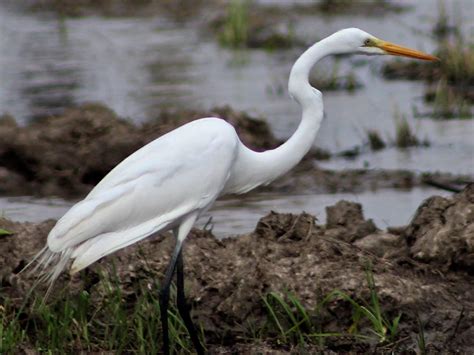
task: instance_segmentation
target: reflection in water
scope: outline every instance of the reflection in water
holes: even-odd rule
[[[53,18],[42,19],[11,12],[0,5],[0,81],[0,111],[9,112],[22,122],[34,118],[43,117],[61,112],[64,107],[71,106],[74,102],[74,91],[79,88],[82,68],[71,52],[66,30],[62,23]]]
[[[19,54],[26,64],[19,78],[20,84],[20,94],[24,99],[32,118],[39,118],[61,113],[64,107],[70,107],[74,102],[73,93],[79,86],[81,68],[75,61],[69,50],[66,30],[61,21],[52,21],[52,27],[24,37],[22,45],[19,49]]]
[[[272,210],[282,213],[293,213],[298,214],[304,211],[316,216],[319,224],[325,223],[326,217],[325,208],[341,200],[355,201],[362,204],[365,218],[371,218],[380,229],[389,226],[400,226],[408,224],[422,201],[432,195],[448,195],[448,193],[433,189],[416,188],[409,191],[393,190],[387,189],[374,192],[353,193],[292,195],[291,196],[270,194],[266,195],[258,194],[243,198],[238,198],[220,201],[199,221],[198,227],[204,226],[211,216],[214,225],[213,232],[216,236],[221,237],[238,234],[242,234],[253,231],[259,219]]]
[[[325,223],[325,207],[333,204],[342,199],[358,202],[363,205],[365,217],[372,218],[379,228],[404,225],[409,222],[419,204],[426,198],[433,195],[449,195],[438,190],[417,188],[409,191],[391,190],[383,190],[353,194],[346,193],[342,194],[294,195],[262,194],[254,194],[225,199],[217,202],[212,209],[202,216],[197,226],[202,228],[212,216],[213,232],[216,236],[221,237],[247,233],[254,229],[259,219],[272,210],[283,213],[299,213],[305,211],[318,217],[318,223]],[[38,222],[49,218],[58,219],[70,208],[72,202],[56,199],[37,199],[29,197],[19,197],[15,198],[0,198],[0,214],[13,220]]]
[[[99,101],[114,109],[120,116],[131,117],[135,121],[143,121],[153,117],[158,108],[169,106],[181,107],[186,94],[186,86],[190,84],[188,70],[191,60],[190,50],[186,43],[195,43],[195,33],[182,26],[178,29],[172,28],[167,20],[156,18],[132,18],[108,19],[92,17],[61,20],[54,16],[46,14],[31,15],[23,14],[0,4],[0,113],[9,112],[21,122],[25,123],[32,119],[58,114],[71,105],[89,101]]]

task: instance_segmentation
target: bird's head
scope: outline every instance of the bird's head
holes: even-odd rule
[[[356,28],[349,28],[337,32],[330,37],[334,45],[336,45],[341,53],[357,53],[369,55],[390,55],[410,57],[412,58],[424,60],[439,60],[437,57],[412,49],[389,42],[380,39],[366,32]]]

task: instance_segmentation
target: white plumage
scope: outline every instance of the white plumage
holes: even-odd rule
[[[383,41],[361,30],[352,28],[340,31],[313,45],[300,56],[293,66],[289,80],[289,93],[302,107],[302,119],[294,134],[278,148],[260,153],[250,150],[241,143],[234,128],[222,119],[214,118],[205,118],[191,122],[153,141],[134,153],[119,164],[90,192],[86,198],[71,208],[57,223],[48,236],[47,246],[36,257],[45,269],[51,265],[50,280],[54,280],[66,266],[69,259],[73,258],[72,273],[81,270],[102,257],[136,242],[154,233],[172,229],[178,237],[177,251],[196,219],[211,206],[219,196],[229,193],[243,193],[263,184],[267,184],[288,171],[299,162],[312,146],[323,117],[322,94],[308,83],[309,72],[315,63],[327,55],[347,53],[404,55],[421,59],[434,60],[432,56]]]
[[[154,233],[176,227],[190,215],[196,214],[196,218],[208,209],[221,193],[230,176],[230,169],[237,156],[239,140],[233,127],[222,119],[216,118],[204,118],[187,124],[157,139],[135,152],[118,165],[90,192],[86,198],[71,208],[57,223],[48,236],[48,245],[50,252],[63,253],[63,257],[75,259],[70,272],[77,272],[104,256],[138,241]]]
[[[52,282],[57,278],[70,259],[74,259],[71,271],[75,272],[84,268],[102,257],[158,232],[172,229],[177,240],[160,294],[160,315],[163,332],[163,354],[169,354],[168,317],[169,289],[175,269],[177,269],[177,306],[198,354],[204,354],[204,349],[199,340],[184,299],[182,244],[197,218],[212,205],[219,196],[228,193],[243,193],[263,184],[267,184],[288,171],[299,162],[312,146],[323,116],[322,94],[308,83],[309,72],[317,61],[330,54],[357,53],[370,55],[385,54],[401,55],[428,60],[435,60],[433,56],[383,41],[361,30],[352,28],[340,31],[313,45],[300,56],[293,66],[289,80],[289,93],[302,107],[302,119],[295,133],[281,147],[261,153],[253,152],[241,143],[233,127],[221,119],[205,118],[187,124],[153,141],[130,156],[113,169],[89,194],[85,199],[74,206],[60,219],[48,236],[47,246],[37,255],[38,265],[46,269],[52,264],[50,272],[46,274]]]

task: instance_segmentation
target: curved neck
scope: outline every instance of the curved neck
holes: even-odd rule
[[[288,87],[290,95],[302,106],[303,114],[304,116],[305,109],[309,109],[313,108],[315,96],[319,96],[322,94],[309,84],[309,77],[312,67],[319,61],[325,57],[336,52],[331,42],[331,36],[318,42],[306,50],[295,62],[291,70],[289,78]]]
[[[323,103],[321,93],[310,85],[308,80],[310,71],[313,65],[321,59],[331,53],[326,44],[327,39],[317,43],[305,51],[298,59],[293,66],[289,78],[289,94],[302,106],[302,119],[296,131],[284,144],[274,149],[259,153],[253,151],[243,146],[239,153],[234,169],[235,173],[231,174],[228,191],[239,193],[248,191],[259,185],[265,185],[287,172],[298,163],[311,148],[313,144],[323,118]]]

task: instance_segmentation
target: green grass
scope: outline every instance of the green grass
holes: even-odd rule
[[[101,290],[94,293],[94,300],[87,290],[71,295],[65,288],[56,299],[45,304],[41,298],[34,299],[22,312],[5,301],[0,308],[0,354],[14,354],[21,344],[27,344],[38,352],[65,353],[104,351],[111,351],[118,354],[122,353],[147,354],[160,352],[162,341],[159,303],[157,286],[150,287],[150,280],[144,280],[131,292],[125,293],[116,279],[102,279]],[[193,348],[184,324],[174,306],[176,290],[172,289],[169,312],[170,345],[177,353],[188,354],[193,353]]]
[[[247,48],[272,50],[284,48],[289,48],[301,42],[295,37],[292,22],[286,24],[286,29],[279,29],[272,14],[260,7],[251,0],[231,0],[227,2],[226,15],[221,19],[216,20],[211,27],[217,33],[220,44],[225,47],[237,49]]]
[[[395,135],[394,139],[389,143],[397,148],[404,149],[410,147],[423,145],[424,146],[429,146],[429,141],[426,139],[422,140],[418,138],[409,122],[405,115],[400,114],[398,111],[395,111],[394,117],[395,127]],[[366,133],[367,135],[368,143],[371,150],[376,151],[383,149],[387,146],[383,139],[378,131],[373,129],[369,129]]]
[[[447,16],[444,6],[440,6],[438,19],[433,29],[433,33],[437,40],[437,46],[436,55],[440,58],[440,62],[405,61],[397,60],[384,64],[383,75],[389,79],[396,79],[403,78],[413,80],[425,80],[428,85],[424,100],[432,105],[432,111],[422,116],[430,116],[436,119],[449,119],[458,118],[465,119],[473,117],[474,91],[474,43],[465,39],[460,30],[459,21],[454,21]]]
[[[392,319],[390,319],[382,312],[378,294],[376,288],[373,274],[371,270],[367,268],[366,273],[367,282],[370,292],[370,302],[363,301],[359,303],[345,293],[337,291],[335,295],[339,296],[350,303],[353,307],[354,313],[353,318],[353,322],[350,333],[358,334],[357,330],[362,319],[364,318],[369,321],[371,326],[368,330],[374,335],[379,343],[391,343],[395,341],[398,334],[400,320],[402,316],[401,313]]]
[[[7,235],[12,235],[13,233],[7,230],[0,228],[0,236]]]
[[[403,314],[399,314],[391,319],[382,310],[372,270],[369,266],[366,271],[366,279],[369,292],[369,300],[357,300],[342,291],[336,290],[330,293],[313,309],[307,309],[292,293],[287,292],[284,297],[272,291],[262,298],[267,314],[267,321],[264,334],[271,337],[280,345],[292,345],[303,346],[307,344],[316,344],[323,347],[326,338],[333,337],[353,337],[358,341],[371,343],[375,340],[379,344],[391,344],[395,342],[399,333],[399,323]],[[341,300],[348,303],[352,308],[352,318],[350,328],[338,331],[325,331],[321,326],[320,317],[330,303],[336,300]]]
[[[444,119],[459,118],[464,119],[473,117],[472,112],[472,105],[474,101],[474,44],[466,42],[460,33],[456,31],[456,34],[450,37],[445,37],[440,40],[438,54],[441,59],[437,73],[434,78],[434,83],[425,97],[428,102],[432,102],[433,106],[433,118]]]
[[[20,324],[14,308],[10,304],[8,300],[2,299],[2,303],[0,306],[0,354],[12,353],[17,347],[20,344],[25,340],[26,336],[26,330],[22,328]]]
[[[228,6],[227,15],[224,21],[223,29],[220,35],[220,41],[223,46],[235,48],[241,48],[246,47],[249,33],[249,12],[250,0],[231,0]]]
[[[427,353],[426,348],[426,343],[424,331],[424,325],[419,317],[417,317],[418,325],[419,330],[417,338],[417,342],[419,353],[419,354],[424,355]]]
[[[327,337],[339,336],[339,333],[327,332],[322,332],[318,324],[312,321],[310,313],[292,293],[287,292],[285,298],[274,292],[271,292],[262,298],[268,315],[267,323],[265,327],[267,335],[275,336],[277,343],[282,344],[294,344],[302,346],[307,343],[316,343],[323,346],[324,341],[323,339]]]
[[[395,143],[396,147],[401,148],[406,148],[419,145],[420,141],[415,134],[412,129],[405,115],[399,114],[398,111],[395,115]]]
[[[468,119],[472,117],[471,105],[467,100],[457,93],[457,90],[450,86],[445,79],[440,79],[433,93],[431,93],[433,99],[428,99],[432,101],[433,109],[432,117],[440,119],[451,119],[455,118],[462,119]]]
[[[39,297],[19,308],[7,300],[2,300],[0,308],[0,354],[14,354],[21,347],[47,353],[103,352],[145,354],[161,352],[162,339],[158,293],[152,277],[140,277],[127,283],[119,283],[117,277],[100,275],[100,282],[95,284],[92,292],[84,290],[72,294],[68,287],[56,292],[56,299],[45,302]],[[308,308],[291,292],[280,293],[270,292],[262,297],[262,308],[266,315],[261,321],[242,325],[246,337],[245,342],[270,342],[279,347],[297,346],[303,348],[309,345],[324,349],[328,339],[349,338],[354,343],[390,345],[397,340],[401,313],[391,319],[383,311],[372,272],[369,267],[365,273],[369,296],[367,300],[355,298],[337,289],[326,296],[312,308]],[[169,311],[170,345],[176,353],[193,354],[193,347],[184,325],[174,304],[175,292],[173,287]],[[333,312],[334,305],[345,310],[345,318],[339,319]],[[201,326],[200,339],[204,343],[204,332]],[[334,324],[339,324],[340,329],[335,328]]]

